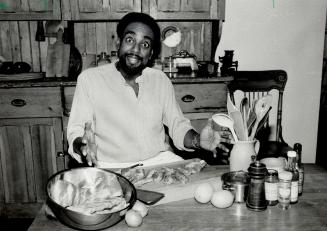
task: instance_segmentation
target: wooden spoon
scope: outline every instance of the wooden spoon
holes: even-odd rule
[[[267,94],[258,100],[254,106],[256,116],[256,120],[253,127],[251,132],[250,139],[253,140],[256,133],[256,131],[260,122],[266,114],[270,107],[271,107],[272,101],[273,98],[271,94]]]

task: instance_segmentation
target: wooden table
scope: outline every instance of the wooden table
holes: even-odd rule
[[[214,207],[210,204],[199,204],[193,199],[188,199],[176,202],[154,206],[150,208],[148,216],[145,217],[141,226],[137,228],[129,228],[124,221],[106,230],[149,230],[153,231],[166,230],[228,230],[316,230],[327,230],[327,171],[321,167],[311,164],[305,164],[305,176],[304,191],[297,204],[292,205],[290,209],[284,211],[276,206],[270,207],[266,210],[262,212],[249,211],[244,203],[240,204],[235,203],[230,207],[226,209],[219,209]],[[62,231],[73,230],[57,221],[47,219],[42,209],[28,230],[31,231]],[[219,169],[224,172],[228,172],[228,166]]]

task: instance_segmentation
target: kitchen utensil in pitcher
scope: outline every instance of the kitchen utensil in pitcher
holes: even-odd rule
[[[240,111],[242,115],[244,131],[245,140],[248,140],[248,129],[247,124],[249,113],[249,102],[247,97],[245,97],[241,100],[240,105]]]
[[[217,113],[212,116],[213,121],[217,124],[223,127],[226,127],[230,130],[235,141],[238,141],[238,139],[234,129],[234,122],[232,118],[225,114],[221,113]]]
[[[234,124],[233,126],[236,134],[239,140],[243,140],[244,141],[248,139],[248,137],[245,131],[245,128],[243,120],[242,115],[240,111],[232,111],[230,114],[230,116],[234,122]]]
[[[253,127],[251,132],[250,139],[253,140],[256,133],[257,128],[260,122],[264,117],[266,113],[269,109],[271,107],[272,101],[272,95],[268,94],[258,100],[254,106],[255,107],[256,119],[256,120]]]
[[[230,96],[228,96],[227,99],[227,109],[229,116],[231,112],[235,111],[239,111],[230,98]]]

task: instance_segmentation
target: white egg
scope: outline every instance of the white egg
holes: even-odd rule
[[[203,183],[199,185],[198,185],[195,190],[194,195],[195,200],[199,202],[200,203],[208,203],[211,199],[214,190],[211,184],[209,183]]]
[[[128,211],[127,212],[125,215],[125,220],[128,226],[133,227],[137,227],[141,225],[143,220],[141,215],[140,212],[139,212],[135,210],[132,209]]]
[[[211,200],[211,202],[215,207],[220,208],[225,208],[229,207],[233,204],[234,198],[234,196],[230,191],[226,190],[218,190],[213,193]]]

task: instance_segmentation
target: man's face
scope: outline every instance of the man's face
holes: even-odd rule
[[[142,23],[138,22],[134,22],[129,24],[126,28],[124,32],[123,37],[120,42],[118,51],[119,61],[121,67],[125,73],[132,76],[134,75],[141,74],[144,69],[148,63],[152,55],[153,51],[152,47],[153,43],[154,36],[153,32],[150,27]]]

